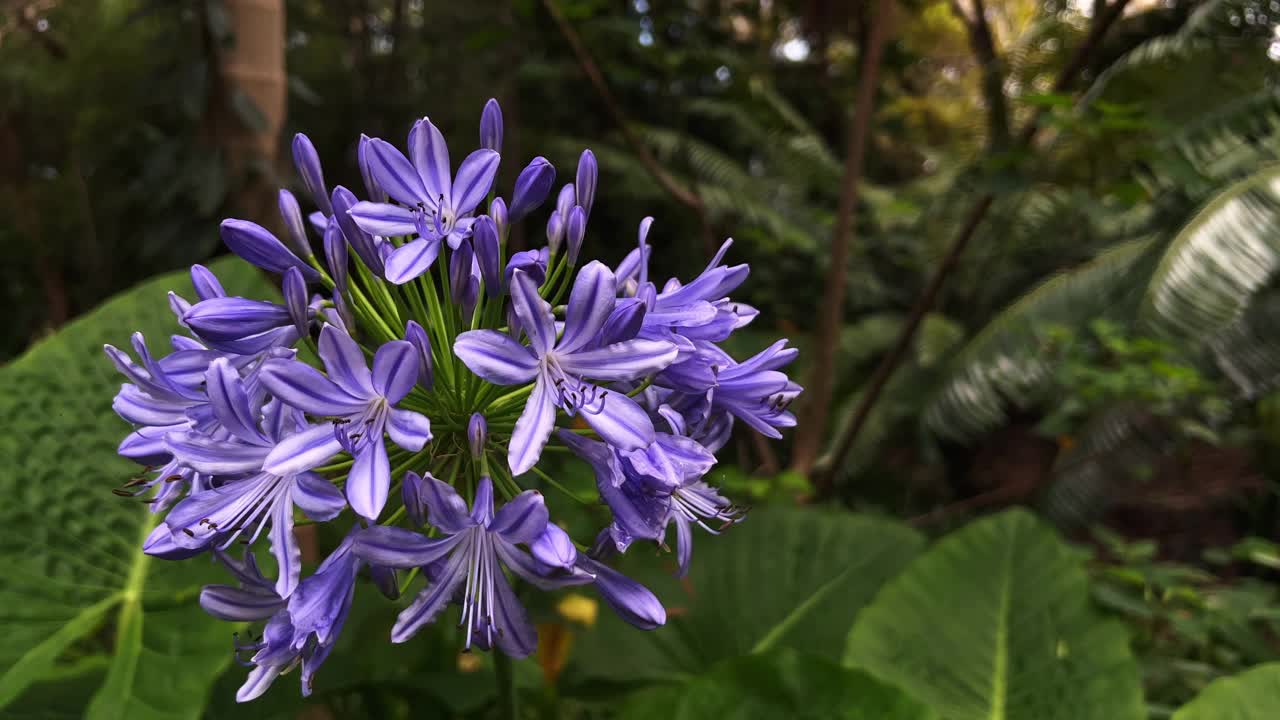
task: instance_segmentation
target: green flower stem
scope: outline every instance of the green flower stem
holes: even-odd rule
[[[636,397],[653,383],[654,376],[651,375],[646,377],[642,383],[635,389],[627,393],[627,397]]]
[[[544,471],[536,466],[532,468],[532,472],[546,482],[577,502],[584,505],[592,505],[592,502],[579,496],[555,480]]]

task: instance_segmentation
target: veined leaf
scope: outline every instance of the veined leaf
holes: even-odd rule
[[[115,298],[40,343],[0,371],[0,402],[10,425],[0,437],[0,457],[6,458],[0,484],[7,501],[0,506],[0,617],[6,629],[0,638],[0,708],[16,699],[26,687],[57,670],[57,661],[78,644],[88,645],[83,652],[115,652],[93,714],[99,717],[195,717],[217,673],[231,660],[227,625],[208,617],[193,603],[200,584],[217,570],[205,563],[168,563],[141,555],[141,542],[157,518],[139,501],[116,497],[109,492],[142,469],[114,452],[129,428],[110,409],[121,380],[101,351],[104,343],[127,345],[131,331],[140,330],[157,351],[177,329],[165,294],[170,290],[193,297],[185,272],[158,278]],[[258,271],[234,258],[212,264],[230,294],[259,295],[273,292]],[[91,637],[112,617],[116,624],[107,648]],[[179,598],[191,602],[158,614],[144,613],[146,603],[173,604]]]
[[[1166,336],[1192,342],[1209,337],[1240,317],[1257,292],[1269,282],[1280,267],[1280,166],[1272,166],[1228,187],[1202,208],[1178,234],[1165,252],[1151,279],[1139,310],[1139,324]]]
[[[849,636],[845,662],[901,688],[951,720],[1140,720],[1145,717],[1138,671],[1122,626],[1100,619],[1089,603],[1087,580],[1078,555],[1060,541],[1051,530],[1026,511],[1014,510],[979,520],[941,540],[882,590],[873,603],[860,615]]]
[[[582,636],[574,654],[577,675],[630,681],[702,674],[719,661],[750,652],[792,648],[834,659],[840,656],[842,640],[839,636],[884,582],[898,573],[916,555],[923,541],[916,531],[888,520],[781,508],[764,508],[750,514],[745,521],[714,538],[698,530],[694,543],[694,561],[688,578],[679,582],[672,577],[673,563],[623,564],[621,569],[650,586],[664,602],[668,613],[667,625],[651,632],[638,632],[603,609],[596,629]],[[637,546],[627,557],[646,554]]]
[[[883,684],[865,673],[842,667],[833,661],[789,651],[731,659],[717,666],[710,672],[681,685],[659,686],[633,694],[623,705],[619,716],[622,720],[660,718],[668,720],[739,719],[809,718],[816,720],[936,720],[932,711],[895,688]]]
[[[1272,663],[1256,667],[1237,676],[1218,679],[1208,685],[1196,698],[1173,715],[1173,720],[1270,720],[1280,716],[1280,663]]]

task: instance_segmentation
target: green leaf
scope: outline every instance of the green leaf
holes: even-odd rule
[[[1138,672],[1121,625],[1100,619],[1090,605],[1086,577],[1078,556],[1047,527],[1026,511],[1014,510],[976,521],[937,543],[887,586],[858,618],[848,639],[846,665],[860,668],[926,702],[948,720],[1138,720],[1145,717]]]
[[[7,569],[0,577],[0,618],[7,630],[0,638],[0,708],[16,700],[25,688],[89,654],[115,653],[90,715],[105,717],[196,717],[215,677],[231,661],[228,626],[205,615],[194,603],[200,584],[219,575],[209,563],[153,561],[140,552],[141,542],[157,519],[140,501],[113,496],[110,491],[141,471],[138,466],[116,455],[116,446],[129,429],[110,409],[121,380],[101,351],[104,343],[127,345],[131,331],[142,331],[157,352],[167,343],[167,335],[178,331],[165,294],[170,290],[191,297],[193,293],[185,272],[160,277],[112,299],[39,344],[0,371],[0,411],[12,421],[0,440],[0,456],[7,460],[0,487],[7,501],[0,505],[0,563]],[[232,257],[211,265],[230,294],[268,296],[273,292],[259,271]],[[143,612],[148,603],[173,608],[160,613]],[[114,616],[114,629],[106,634],[97,631]]]
[[[1210,337],[1242,316],[1256,294],[1266,286],[1280,268],[1280,166],[1272,166],[1226,188],[1201,209],[1181,230],[1165,252],[1148,285],[1138,316],[1140,323],[1168,337],[1194,342]]]
[[[1211,683],[1193,700],[1173,715],[1173,720],[1270,720],[1280,716],[1280,663],[1272,663],[1256,667],[1237,676],[1218,679]]]
[[[597,628],[583,635],[574,656],[577,675],[629,681],[701,674],[720,660],[752,652],[791,647],[837,660],[842,650],[841,629],[849,627],[854,617],[884,582],[898,573],[916,555],[924,542],[918,533],[903,525],[883,519],[772,506],[751,513],[747,520],[716,537],[697,531],[691,572],[683,582],[672,578],[672,562],[623,563],[622,570],[648,585],[663,601],[668,611],[668,625],[650,632],[637,632],[603,607]],[[643,559],[642,549],[636,546],[627,558]]]
[[[618,716],[620,720],[658,718],[669,720],[796,718],[855,720],[934,720],[937,716],[930,710],[896,689],[880,682],[865,673],[842,667],[832,660],[789,651],[731,659],[715,667],[711,672],[680,685],[662,685],[633,694],[624,704]]]

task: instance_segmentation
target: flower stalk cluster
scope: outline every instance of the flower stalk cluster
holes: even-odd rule
[[[342,630],[358,576],[367,576],[389,596],[423,585],[391,630],[391,642],[406,642],[452,604],[459,606],[465,645],[524,657],[536,649],[536,633],[513,589],[513,580],[544,589],[590,584],[628,623],[649,630],[665,623],[665,610],[652,592],[611,568],[606,560],[641,540],[666,548],[672,524],[680,574],[688,570],[695,526],[715,534],[744,515],[704,479],[737,422],[775,439],[795,421],[786,408],[801,389],[779,370],[797,354],[782,341],[740,362],[717,345],[754,318],[757,311],[728,297],[747,278],[748,266],[723,264],[731,240],[693,280],[656,285],[649,276],[651,218],[641,221],[637,246],[614,268],[594,260],[578,266],[596,194],[598,170],[593,153],[582,152],[573,182],[562,186],[546,222],[546,246],[509,254],[510,228],[529,219],[551,194],[557,171],[537,156],[520,172],[507,201],[494,188],[502,144],[501,110],[492,100],[482,114],[479,148],[454,167],[442,133],[425,117],[413,125],[404,150],[385,140],[361,136],[358,155],[365,200],[343,186],[328,188],[315,149],[303,134],[292,143],[294,160],[313,211],[304,217],[300,199],[286,189],[279,196],[285,239],[246,219],[222,222],[221,239],[239,257],[280,277],[282,301],[228,296],[213,273],[198,265],[191,270],[195,299],[170,294],[170,306],[187,333],[171,337],[162,358],[136,333],[129,352],[107,345],[106,353],[125,378],[113,407],[133,427],[119,451],[149,469],[119,493],[141,495],[162,518],[145,542],[145,553],[175,561],[210,552],[225,565],[234,583],[205,587],[200,604],[217,618],[261,624],[261,635],[236,645],[237,656],[252,669],[237,699],[257,698],[279,675],[300,665],[304,695]],[[525,485],[559,486],[539,463],[551,443],[589,462],[613,520],[592,542],[577,544],[550,518],[541,493]],[[294,528],[300,522],[336,522],[349,529],[340,546],[306,577]],[[265,534],[275,567],[262,571],[251,547]]]

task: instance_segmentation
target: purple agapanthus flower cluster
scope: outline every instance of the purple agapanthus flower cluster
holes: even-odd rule
[[[209,269],[192,267],[195,299],[170,294],[170,305],[187,334],[175,335],[162,358],[136,333],[129,352],[107,345],[106,353],[125,378],[113,408],[134,427],[119,451],[149,469],[118,493],[145,496],[159,519],[143,547],[152,556],[176,560],[211,552],[236,582],[204,588],[200,602],[210,614],[233,621],[260,623],[261,632],[236,643],[237,656],[252,669],[237,698],[245,702],[262,694],[277,676],[300,665],[304,695],[342,630],[360,576],[393,598],[420,581],[423,587],[399,616],[389,640],[402,643],[457,604],[466,645],[524,657],[536,648],[536,633],[513,589],[513,581],[544,589],[590,584],[628,622],[648,630],[665,623],[665,610],[653,593],[605,563],[639,540],[664,548],[672,524],[680,574],[689,567],[695,525],[716,534],[743,514],[704,479],[737,421],[771,438],[796,422],[786,407],[801,389],[779,370],[797,355],[782,342],[738,362],[717,345],[754,318],[757,311],[728,297],[747,278],[748,266],[723,263],[730,241],[695,279],[657,285],[649,279],[649,217],[641,221],[638,246],[615,268],[594,260],[577,267],[598,186],[595,156],[583,151],[574,180],[561,188],[546,224],[546,246],[509,254],[507,237],[549,198],[557,172],[540,156],[521,170],[507,201],[495,189],[502,142],[501,111],[492,99],[482,113],[480,147],[454,167],[442,133],[426,117],[413,125],[404,151],[389,141],[361,136],[358,156],[366,200],[342,186],[327,187],[315,149],[303,134],[293,140],[293,158],[314,211],[305,217],[297,196],[279,191],[284,241],[254,222],[231,219],[221,225],[222,238],[234,254],[281,278],[281,300],[230,297]],[[549,442],[561,445],[590,464],[613,521],[593,542],[578,545],[553,521],[536,486],[558,486],[538,464]],[[295,529],[299,522],[333,522],[349,529],[340,545],[306,577]],[[252,545],[265,534],[274,563],[261,569]]]

